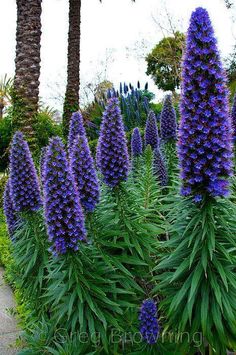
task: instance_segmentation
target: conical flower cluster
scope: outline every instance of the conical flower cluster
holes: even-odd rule
[[[73,147],[71,151],[70,161],[72,170],[74,177],[79,193],[80,201],[82,205],[87,212],[92,212],[95,208],[99,200],[99,184],[95,168],[93,159],[89,148],[87,139],[86,135],[77,135],[77,137],[74,141]]]
[[[140,325],[140,332],[144,341],[149,344],[152,344],[156,343],[159,335],[159,328],[157,316],[157,308],[155,302],[151,299],[146,299],[148,300],[143,301],[140,311],[139,317]]]
[[[171,95],[167,95],[165,98],[163,108],[161,113],[160,122],[160,127],[161,137],[163,140],[176,139],[177,137],[177,132],[176,113],[172,103],[172,99]]]
[[[16,211],[20,212],[33,211],[37,211],[41,207],[42,203],[39,184],[37,174],[29,148],[27,142],[25,141],[21,132],[16,132],[13,138],[11,147],[10,160],[10,177],[12,198],[14,206]]]
[[[234,96],[232,108],[231,113],[232,122],[233,134],[233,140],[236,141],[236,93]]]
[[[181,171],[181,175],[183,182],[182,195],[194,195],[194,200],[197,202],[201,201],[204,195],[207,194],[214,197],[227,195],[229,182],[228,179],[232,171],[232,140],[231,123],[228,104],[228,95],[226,87],[226,81],[220,58],[214,33],[207,11],[202,8],[197,8],[192,14],[187,36],[187,42],[183,66],[182,98],[181,99],[181,118],[179,140],[179,155]]]
[[[132,133],[131,142],[131,149],[132,157],[134,158],[141,155],[143,150],[142,138],[141,137],[140,132],[138,127],[135,127]]]
[[[71,117],[69,129],[68,142],[68,147],[69,153],[73,146],[74,141],[78,134],[83,135],[86,133],[85,130],[83,123],[83,118],[81,113],[79,112],[74,112]]]
[[[154,157],[153,166],[154,174],[156,175],[159,182],[162,187],[167,186],[168,182],[168,176],[166,164],[164,160],[164,158],[159,147],[154,150]]]
[[[55,254],[63,254],[70,250],[77,251],[79,247],[78,242],[86,239],[86,233],[84,223],[84,218],[73,176],[69,165],[63,143],[60,138],[56,137],[50,140],[46,156],[45,167],[45,182],[44,186],[45,206],[45,215],[49,238],[52,243],[52,249]]]
[[[14,233],[17,223],[17,222],[19,219],[17,215],[17,213],[14,207],[12,197],[10,185],[10,181],[8,178],[8,181],[7,181],[4,193],[4,199],[3,206],[4,212],[6,219],[9,234],[11,237]]]
[[[152,149],[154,149],[159,146],[159,137],[157,124],[156,117],[155,113],[153,111],[149,111],[148,117],[146,122],[145,133],[145,145],[151,145]]]
[[[119,106],[119,100],[114,97],[109,100],[108,104],[104,113],[102,122],[100,135],[98,144],[97,149],[97,164],[103,176],[104,181],[108,186],[113,187],[117,186],[121,182],[127,179],[129,168],[129,161],[127,145],[123,123],[121,113]]]

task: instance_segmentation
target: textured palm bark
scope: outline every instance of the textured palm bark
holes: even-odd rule
[[[63,115],[63,120],[64,134],[67,135],[68,131],[69,123],[72,112],[78,111],[79,105],[79,97],[80,75],[80,35],[81,13],[81,0],[69,0],[69,21],[68,44],[68,53],[67,76],[67,83],[65,97]]]
[[[17,8],[17,20],[16,43],[15,72],[13,98],[13,106],[15,110],[15,124],[17,128],[21,129],[29,142],[33,145],[35,142],[35,135],[33,127],[38,109],[39,97],[40,56],[41,24],[42,0],[16,0]]]

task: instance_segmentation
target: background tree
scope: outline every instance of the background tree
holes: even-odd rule
[[[224,0],[225,4],[227,8],[227,9],[231,9],[233,6],[233,1],[228,0]]]
[[[80,75],[80,48],[81,14],[81,0],[69,0],[69,27],[68,38],[67,69],[67,81],[63,113],[63,123],[64,133],[66,136],[68,132],[69,122],[72,112],[77,111],[79,107],[79,97]]]
[[[16,0],[17,8],[17,19],[16,42],[15,72],[13,96],[13,109],[15,120],[14,125],[21,129],[28,141],[33,145],[36,143],[35,135],[33,127],[35,122],[36,116],[38,110],[39,94],[40,57],[41,23],[42,0]]]
[[[177,31],[173,33],[173,36],[165,37],[158,43],[146,57],[147,67],[146,73],[151,76],[158,88],[165,91],[169,91],[175,92],[176,89],[179,88],[180,83],[181,67],[181,60],[183,52],[185,37],[183,33]]]
[[[67,72],[67,81],[63,113],[63,125],[64,133],[66,136],[68,132],[69,122],[72,112],[78,110],[79,106],[79,99],[80,77],[80,47],[81,25],[81,0],[69,0],[69,21],[68,44],[68,52],[67,59],[68,57]],[[101,2],[103,0],[98,0]],[[136,0],[131,0],[134,2]]]

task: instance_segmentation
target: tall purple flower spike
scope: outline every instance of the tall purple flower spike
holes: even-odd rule
[[[200,202],[206,194],[214,197],[221,196],[226,196],[229,192],[229,177],[232,173],[232,138],[231,121],[229,113],[228,98],[228,93],[226,87],[226,81],[220,58],[214,33],[208,13],[204,8],[197,8],[192,14],[188,31],[185,55],[184,57],[182,77],[181,112],[181,117],[178,148],[180,163],[182,183],[182,194],[185,196],[193,195],[196,202]]]
[[[145,144],[146,146],[149,145],[154,149],[159,146],[159,137],[157,123],[156,116],[154,112],[150,110],[148,116],[145,129]]]
[[[109,100],[108,104],[104,113],[102,122],[99,140],[97,148],[97,165],[101,171],[105,183],[112,188],[120,184],[120,182],[124,181],[128,178],[129,165],[129,161],[127,145],[123,123],[121,113],[119,106],[119,100],[115,97]]]
[[[10,182],[9,178],[8,181],[7,181],[4,193],[4,199],[3,206],[4,212],[6,219],[8,230],[10,237],[12,237],[16,228],[17,224],[17,223],[19,219],[17,215],[17,212],[14,207],[12,197]]]
[[[146,343],[150,344],[154,344],[157,342],[160,330],[159,327],[157,316],[157,308],[155,302],[151,299],[146,299],[148,300],[144,300],[140,309],[139,318],[140,325],[139,329],[143,339]]]
[[[138,127],[135,127],[132,133],[131,142],[131,149],[132,157],[136,157],[141,155],[143,150],[142,138],[141,137],[140,132]]]
[[[93,212],[99,200],[99,184],[96,172],[94,165],[94,161],[91,154],[88,143],[86,135],[78,135],[74,141],[73,147],[71,151],[70,161],[72,170],[74,177],[79,193],[81,203],[84,208],[87,212]]]
[[[25,141],[21,132],[16,132],[13,138],[11,147],[10,160],[10,177],[12,198],[14,206],[16,211],[20,212],[33,211],[37,211],[42,205],[42,200],[40,194],[40,190],[39,183],[36,171],[30,151],[27,142]]]
[[[65,254],[68,250],[77,251],[79,247],[79,241],[84,241],[86,238],[86,233],[84,223],[84,218],[73,176],[69,165],[63,143],[59,137],[55,137],[50,140],[46,156],[45,167],[45,182],[44,186],[45,206],[45,215],[47,228],[50,242],[52,242],[52,251],[56,254]]]
[[[164,103],[161,114],[160,123],[160,127],[161,137],[163,140],[176,139],[177,137],[177,132],[176,113],[172,103],[172,99],[171,95],[167,95],[165,98]]]
[[[155,175],[156,175],[159,182],[162,187],[167,186],[168,182],[168,177],[167,168],[165,163],[164,158],[159,147],[154,150],[154,155],[153,168]]]
[[[236,139],[236,92],[234,96],[233,103],[231,113],[232,122],[233,132],[233,139],[235,143]]]
[[[83,118],[81,113],[77,111],[72,114],[70,122],[68,140],[68,147],[69,153],[73,146],[74,141],[78,134],[82,135],[86,134],[83,122]]]

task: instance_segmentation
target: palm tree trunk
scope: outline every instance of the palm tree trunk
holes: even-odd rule
[[[35,134],[33,126],[35,122],[38,109],[39,97],[40,56],[41,24],[42,0],[16,0],[17,8],[17,20],[16,43],[15,72],[13,95],[14,122],[15,126],[23,132],[31,145],[34,146],[36,142]]]
[[[4,104],[1,102],[0,103],[0,121],[3,117]]]
[[[69,0],[69,21],[68,44],[68,52],[67,57],[68,61],[67,68],[67,83],[64,103],[63,118],[63,123],[64,133],[66,136],[68,132],[69,122],[72,112],[77,111],[79,107],[79,97],[80,75],[80,35],[81,13],[81,0]]]

